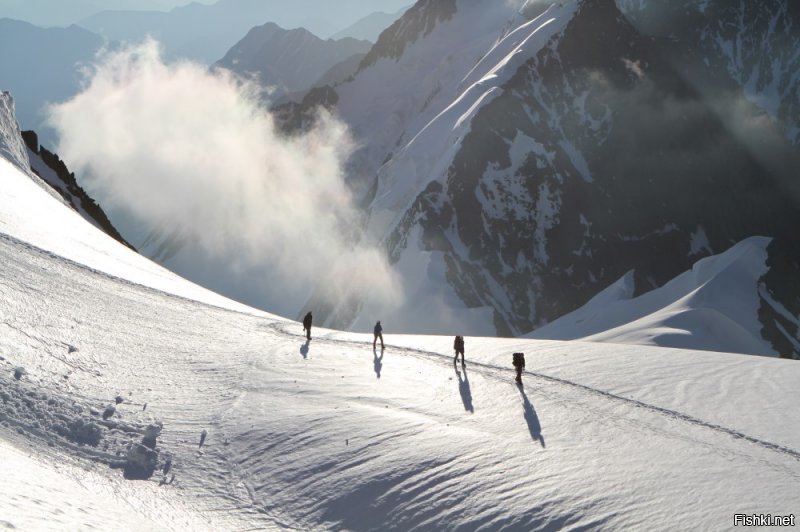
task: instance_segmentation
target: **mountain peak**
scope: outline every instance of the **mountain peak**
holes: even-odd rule
[[[248,78],[254,75],[262,87],[271,87],[271,100],[274,101],[285,95],[307,90],[334,66],[356,55],[361,56],[367,52],[372,43],[349,38],[337,40],[323,40],[303,27],[287,30],[271,22],[254,28],[227,53],[216,65],[227,69]]]
[[[415,5],[406,11],[404,15],[383,32],[376,43],[361,63],[359,70],[366,68],[382,58],[397,58],[401,56],[406,47],[421,37],[430,33],[439,22],[450,19],[457,11],[456,0],[419,0]]]

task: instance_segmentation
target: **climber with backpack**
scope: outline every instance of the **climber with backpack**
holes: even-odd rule
[[[453,347],[455,352],[454,365],[456,365],[458,361],[458,355],[461,354],[461,359],[462,367],[466,366],[465,365],[464,354],[464,340],[463,336],[456,336],[455,338]]]
[[[310,310],[305,316],[303,320],[303,328],[306,335],[307,340],[311,340],[311,330],[313,317]]]
[[[513,353],[513,364],[516,370],[516,377],[515,382],[520,385],[522,384],[521,376],[525,368],[525,362],[524,353],[518,352]]]

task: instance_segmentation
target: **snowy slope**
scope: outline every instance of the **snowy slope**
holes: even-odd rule
[[[657,345],[668,347],[686,347],[690,344],[694,349],[759,354],[775,354],[772,348],[761,338],[757,310],[759,306],[759,280],[766,272],[768,238],[753,237],[738,244],[722,254],[703,259],[691,270],[674,279],[662,287],[635,298],[631,297],[634,291],[632,272],[596,296],[583,307],[531,333],[525,337],[543,339],[602,341],[630,344]]]
[[[273,23],[269,22],[263,25],[254,27],[224,55],[214,66],[227,69],[247,79],[255,79],[262,87],[269,88],[271,101],[277,101],[283,96],[310,88],[332,67],[356,54],[366,54],[371,46],[370,42],[347,38],[323,40],[303,28],[284,29]]]
[[[564,5],[554,5],[532,21],[525,21],[494,43],[454,89],[457,97],[379,169],[375,198],[371,206],[370,226],[368,230],[371,235],[385,235],[403,222],[414,201],[433,181],[446,182],[451,162],[461,148],[461,142],[472,126],[472,121],[481,108],[502,92],[501,86],[528,60],[545,46],[554,35],[562,30],[576,9],[575,3]],[[376,314],[385,315],[404,330],[420,330],[428,332],[465,328],[475,334],[493,335],[496,331],[491,306],[467,309],[448,283],[444,253],[424,251],[419,230],[412,233],[396,264],[404,279],[406,290],[410,295],[405,306],[392,309],[374,309],[369,301],[359,319],[352,323],[354,327],[365,327],[369,317]],[[420,305],[429,310],[424,318],[414,311],[427,297],[433,303]],[[468,11],[463,16],[476,16]],[[424,323],[413,323],[414,318]]]
[[[386,352],[372,352],[369,336],[316,329],[311,343],[302,338],[299,325],[247,309],[207,293],[147,262],[94,228],[8,163],[0,160],[0,263],[0,465],[0,524],[24,529],[207,530],[268,529],[438,530],[445,529],[729,529],[733,513],[797,513],[796,485],[800,474],[800,414],[795,403],[800,364],[768,358],[608,344],[467,337],[467,368],[453,371],[450,337],[394,336],[386,323]],[[124,480],[126,454],[157,421],[163,428],[157,440],[158,468],[148,480]],[[524,389],[513,385],[510,353],[520,350],[528,355]]]

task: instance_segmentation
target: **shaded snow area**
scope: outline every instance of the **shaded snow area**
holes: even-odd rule
[[[466,338],[466,368],[453,367],[451,337],[392,335],[390,323],[384,322],[385,352],[371,350],[372,336],[315,329],[311,342],[304,339],[299,325],[229,302],[168,273],[109,239],[3,159],[0,163],[0,388],[0,525],[19,529],[182,530],[298,529],[404,530],[730,529],[734,513],[796,513],[800,474],[800,411],[795,407],[800,365],[786,360],[664,348],[575,342]],[[526,352],[524,387],[514,385],[511,352]]]
[[[632,299],[634,288],[633,271],[629,273],[580,308],[527,335],[527,338],[611,342],[672,347],[691,347],[697,349],[766,355],[776,355],[773,348],[762,339],[760,332],[762,326],[758,320],[759,298],[759,280],[767,271],[767,249],[770,239],[763,237],[752,237],[741,242],[722,254],[705,258],[697,262],[694,267],[662,287]]]

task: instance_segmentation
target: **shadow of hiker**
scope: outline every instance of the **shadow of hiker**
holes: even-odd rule
[[[307,356],[309,351],[309,347],[310,341],[308,340],[307,339],[300,349],[300,352],[304,359],[307,359]]]
[[[532,439],[537,440],[544,449],[545,446],[545,442],[541,432],[541,425],[535,410],[532,404],[525,393],[524,389],[520,386],[517,387],[522,397],[523,401],[524,417],[527,423]]]
[[[459,390],[463,404],[466,410],[474,414],[474,409],[469,381],[466,371],[466,368],[463,369],[463,380],[462,378],[462,374],[456,365],[455,370],[459,380]]]
[[[374,366],[374,370],[378,379],[382,376],[380,375],[382,368],[382,360],[384,352],[382,348],[380,357],[378,357],[376,348],[373,349],[374,358],[373,362]]]

